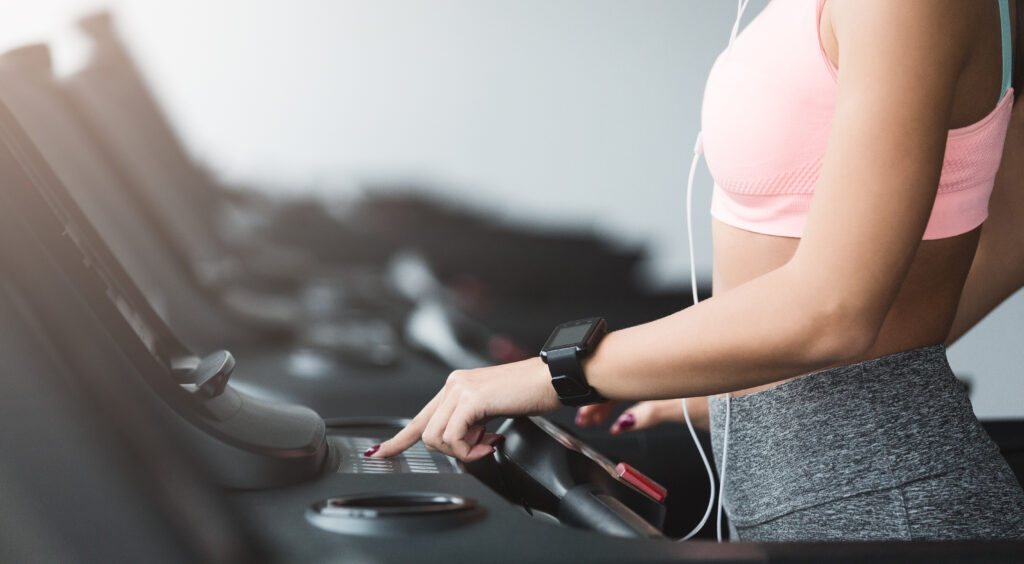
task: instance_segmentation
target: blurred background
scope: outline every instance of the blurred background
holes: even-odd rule
[[[705,77],[727,39],[736,4],[722,0],[290,0],[180,0],[174,1],[0,0],[0,51],[41,40],[51,43],[57,75],[72,73],[88,59],[88,45],[71,24],[76,17],[105,8],[114,14],[119,32],[192,157],[227,184],[257,188],[277,197],[312,195],[337,206],[385,192],[422,194],[484,217],[491,222],[544,232],[593,234],[615,247],[642,250],[644,259],[636,271],[637,282],[654,291],[678,291],[688,287],[684,191]],[[983,418],[1022,417],[1024,296],[1019,293],[949,351],[954,370],[972,383],[975,411]],[[698,279],[710,279],[710,178],[701,166],[694,199]],[[753,1],[745,23],[767,2]]]

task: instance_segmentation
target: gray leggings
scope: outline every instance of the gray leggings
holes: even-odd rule
[[[943,346],[930,346],[811,374],[760,392],[731,399],[724,497],[733,540],[764,542],[842,540],[1024,539],[1024,492],[1009,467],[975,417],[968,398],[947,364]],[[716,461],[720,470],[725,413],[725,400],[716,396],[710,399],[711,429]]]

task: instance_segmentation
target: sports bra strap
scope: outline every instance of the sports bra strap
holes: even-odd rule
[[[1009,13],[1008,0],[998,0],[1001,27],[1002,47],[1002,85],[1000,91],[999,101],[1001,100],[1011,86],[1013,65],[1012,56],[1013,54],[1011,32],[1011,26]]]

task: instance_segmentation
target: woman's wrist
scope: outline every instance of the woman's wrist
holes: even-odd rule
[[[529,375],[530,386],[534,391],[534,397],[536,397],[538,402],[538,411],[541,413],[546,413],[557,410],[563,406],[551,382],[551,374],[548,367],[539,356],[525,360],[521,362],[527,363],[529,370]]]
[[[617,391],[609,390],[609,374],[622,374],[623,372],[610,367],[616,365],[621,359],[617,358],[616,343],[622,330],[610,332],[603,338],[601,343],[596,347],[591,355],[583,359],[581,363],[587,383],[597,391],[601,396],[610,400],[639,399],[643,398],[623,398]]]

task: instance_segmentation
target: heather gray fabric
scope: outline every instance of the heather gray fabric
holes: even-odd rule
[[[733,540],[766,542],[779,541],[962,539],[1024,539],[1024,492],[1007,464],[974,415],[966,394],[948,366],[944,347],[938,344],[804,376],[767,390],[732,399],[724,499]],[[726,401],[716,396],[710,400],[711,431],[716,462],[720,468]]]

